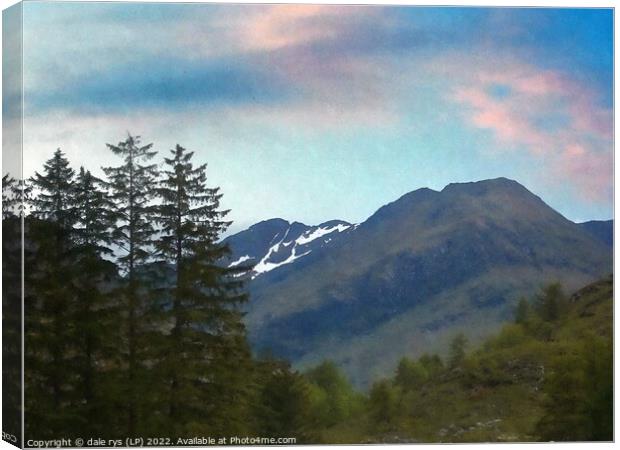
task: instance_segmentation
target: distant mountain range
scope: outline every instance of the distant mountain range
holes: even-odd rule
[[[246,318],[250,339],[256,351],[267,350],[289,359],[299,368],[315,364],[326,358],[333,360],[361,387],[393,370],[398,359],[404,355],[417,356],[425,352],[444,352],[450,339],[458,332],[464,332],[474,343],[491,333],[512,316],[512,311],[519,296],[531,296],[545,283],[560,280],[569,291],[612,272],[613,221],[596,221],[577,224],[566,219],[517,182],[500,178],[478,182],[450,184],[440,192],[429,189],[416,190],[383,207],[360,225],[337,220],[314,226],[277,219],[264,221],[226,239],[232,250],[228,265],[254,266],[247,274],[251,296]]]
[[[583,229],[602,242],[606,245],[613,247],[613,220],[609,220],[605,221],[589,221],[578,224]]]

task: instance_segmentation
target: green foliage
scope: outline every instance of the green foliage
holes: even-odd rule
[[[522,325],[524,325],[528,323],[530,317],[531,311],[530,305],[528,301],[523,296],[519,301],[517,306],[515,310],[515,323]]]
[[[565,305],[566,300],[560,284],[558,283],[553,283],[544,287],[541,293],[536,298],[535,308],[539,317],[544,321],[550,322],[558,319]]]
[[[313,402],[320,413],[316,418],[314,422],[322,426],[327,427],[346,420],[359,410],[360,406],[360,398],[355,392],[346,378],[333,362],[326,361],[304,374],[313,387],[314,397]]]
[[[467,344],[467,339],[463,333],[460,333],[454,337],[450,344],[448,360],[448,365],[450,368],[454,368],[461,364],[465,357],[465,351]]]
[[[593,336],[587,336],[584,341],[567,346],[562,352],[553,358],[545,384],[544,413],[536,429],[542,440],[565,441],[613,441],[613,355],[611,341]]]
[[[415,362],[405,357],[400,360],[400,361],[396,371],[395,382],[404,392],[408,392],[420,387],[420,385],[428,379],[429,373],[426,367],[420,362]]]
[[[440,357],[436,354],[430,355],[425,353],[419,358],[418,362],[426,371],[429,377],[433,377],[443,370],[444,366],[443,362]]]
[[[392,429],[398,413],[398,399],[399,395],[398,391],[389,380],[382,380],[374,383],[370,390],[368,402],[368,413],[376,431],[382,432]]]
[[[485,342],[484,347],[487,350],[491,350],[510,349],[521,345],[533,339],[529,333],[527,328],[519,324],[506,324],[497,335],[489,339]]]
[[[612,332],[612,300],[611,278],[582,289],[568,303],[558,286],[544,287],[536,298],[546,304],[555,301],[557,314],[549,315],[553,308],[533,308],[528,311],[527,320],[506,324],[497,335],[488,339],[475,351],[466,353],[464,339],[457,336],[453,341],[446,368],[435,358],[425,356],[416,361],[404,358],[399,362],[394,378],[375,383],[369,394],[365,415],[367,422],[363,429],[370,430],[369,442],[395,442],[386,439],[406,439],[410,436],[417,441],[438,442],[534,441],[539,440],[611,440],[613,427]],[[359,442],[365,434],[361,430],[347,442]],[[431,375],[423,376],[422,366]]]
[[[256,413],[258,420],[258,429],[264,436],[285,437],[297,437],[300,443],[307,443],[316,439],[311,420],[312,410],[310,406],[316,393],[312,391],[306,379],[299,373],[291,370],[287,364],[280,362],[268,361],[263,363],[259,366],[263,374],[260,380],[260,388]]]

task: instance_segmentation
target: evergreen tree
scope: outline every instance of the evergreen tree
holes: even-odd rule
[[[37,171],[30,181],[33,188],[37,191],[35,197],[31,200],[32,213],[34,217],[56,223],[63,232],[68,233],[75,222],[75,216],[73,183],[75,172],[70,166],[69,161],[61,150],[57,149],[54,153],[52,158],[44,163],[44,174],[42,175]]]
[[[298,373],[291,370],[287,363],[267,361],[261,364],[261,371],[263,375],[260,381],[260,391],[259,400],[255,414],[259,418],[258,430],[262,435],[277,437],[295,437],[298,443],[308,443],[317,441],[311,418],[311,401],[310,386],[304,377]]]
[[[170,306],[164,315],[163,323],[170,325],[163,353],[158,363],[165,378],[168,397],[166,412],[172,435],[181,436],[192,431],[188,424],[196,431],[229,432],[244,421],[243,405],[245,400],[250,359],[240,312],[238,306],[247,300],[241,280],[232,276],[240,272],[237,268],[229,269],[222,266],[221,261],[229,252],[228,247],[217,243],[220,235],[230,224],[223,219],[228,212],[219,209],[221,194],[218,188],[206,187],[206,165],[194,166],[191,161],[193,154],[177,144],[170,158],[165,158],[165,168],[157,193],[161,201],[157,208],[157,220],[161,227],[161,235],[155,244],[162,261],[173,266],[174,276],[170,288],[165,289]]]
[[[139,137],[128,135],[127,139],[117,145],[106,144],[111,151],[123,159],[123,164],[117,167],[102,168],[108,178],[114,209],[118,219],[113,235],[114,242],[120,247],[121,254],[117,257],[117,263],[125,276],[125,282],[119,292],[125,300],[126,342],[124,350],[127,372],[125,387],[127,435],[133,437],[140,431],[139,402],[147,397],[147,390],[143,382],[147,374],[144,355],[142,354],[144,343],[142,339],[144,335],[142,316],[147,305],[145,286],[140,277],[140,270],[149,260],[154,232],[150,202],[154,195],[154,186],[157,175],[156,165],[148,163],[157,153],[151,150],[153,144],[141,145]]]
[[[15,194],[15,190],[17,186],[16,180],[7,173],[2,178],[2,216],[4,220],[10,217],[15,216],[15,210],[17,206],[19,199]]]
[[[30,198],[32,189],[30,185],[23,180],[16,180],[7,173],[2,177],[2,208],[3,218],[15,217],[16,216],[23,217],[25,212],[26,205]]]
[[[114,415],[108,406],[114,399],[113,393],[106,386],[116,374],[112,369],[118,365],[116,348],[120,345],[116,337],[115,326],[118,321],[118,305],[114,304],[110,292],[110,286],[116,275],[116,265],[103,257],[112,255],[111,244],[111,229],[116,221],[112,203],[103,189],[104,183],[82,167],[78,175],[74,186],[77,223],[74,228],[75,247],[73,256],[75,271],[71,281],[76,298],[75,304],[71,311],[73,315],[72,320],[75,326],[75,338],[78,348],[73,366],[78,372],[79,378],[82,401],[79,406],[83,423],[79,428],[93,436],[109,436],[114,431],[110,425],[110,418]]]
[[[44,437],[64,435],[77,423],[78,417],[75,406],[79,401],[72,387],[77,383],[70,358],[75,352],[72,336],[73,328],[70,311],[74,296],[70,281],[74,272],[72,231],[75,219],[73,172],[64,154],[58,149],[44,165],[43,175],[37,171],[30,181],[36,193],[30,204],[33,219],[29,220],[26,229],[26,237],[36,256],[26,268],[27,278],[25,286],[26,357],[26,428],[29,434]]]

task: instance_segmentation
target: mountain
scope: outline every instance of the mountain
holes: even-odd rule
[[[315,226],[310,226],[297,222],[290,223],[280,218],[265,221],[255,224],[248,229],[224,240],[224,243],[230,243],[232,252],[226,263],[229,267],[243,265],[252,266],[251,275],[255,278],[285,265],[290,264],[314,251],[327,246],[334,240],[346,235],[357,227],[345,221],[334,220]]]
[[[601,221],[594,220],[592,221],[584,222],[579,224],[580,227],[602,242],[611,247],[613,247],[613,220]]]
[[[612,249],[583,227],[566,219],[517,182],[501,178],[478,182],[450,184],[441,191],[420,188],[381,208],[364,222],[356,226],[338,221],[343,231],[324,225],[313,228],[280,220],[263,222],[227,239],[233,250],[234,263],[246,255],[248,262],[257,262],[259,270],[251,273],[250,294],[246,320],[251,341],[256,350],[269,349],[275,354],[290,359],[299,368],[315,365],[327,357],[341,366],[358,386],[365,387],[371,381],[389,373],[399,358],[405,355],[415,357],[424,352],[445,352],[447,344],[457,332],[464,332],[473,343],[500,329],[502,323],[511,318],[514,305],[520,296],[534,294],[545,282],[560,281],[569,291],[612,272]],[[323,233],[311,249],[300,244],[299,237]]]

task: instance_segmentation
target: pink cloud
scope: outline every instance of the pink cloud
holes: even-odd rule
[[[612,194],[612,186],[609,179],[613,165],[613,155],[609,152],[594,152],[589,149],[578,144],[569,144],[564,150],[559,161],[560,165],[556,169],[558,176],[563,176],[569,179],[574,179],[579,180],[582,190],[583,196],[587,199],[596,201],[602,198],[609,198]]]
[[[249,15],[240,23],[238,28],[241,41],[247,50],[274,50],[297,45],[302,45],[315,41],[339,36],[351,22],[355,22],[357,18],[372,14],[373,9],[359,6],[353,7],[345,5],[313,4],[276,4],[262,7],[255,9],[255,13]]]
[[[612,162],[613,156],[613,118],[611,108],[599,105],[597,96],[591,89],[559,72],[547,70],[541,71],[529,64],[513,61],[477,62],[472,71],[451,91],[450,99],[463,106],[464,119],[476,128],[489,130],[497,140],[503,150],[523,149],[532,155],[539,156],[542,164],[547,164],[546,172],[554,176],[549,178],[558,182],[569,182],[577,188],[582,197],[592,201],[609,200],[613,184]],[[444,74],[456,68],[449,64],[441,67]],[[504,91],[504,95],[498,95],[492,90],[500,86]]]
[[[531,145],[534,152],[545,141],[545,137],[520,114],[515,112],[508,103],[493,98],[488,92],[478,87],[469,87],[455,90],[454,98],[459,102],[468,105],[472,110],[469,119],[471,123],[480,128],[492,130],[500,140],[506,143],[520,143]]]

